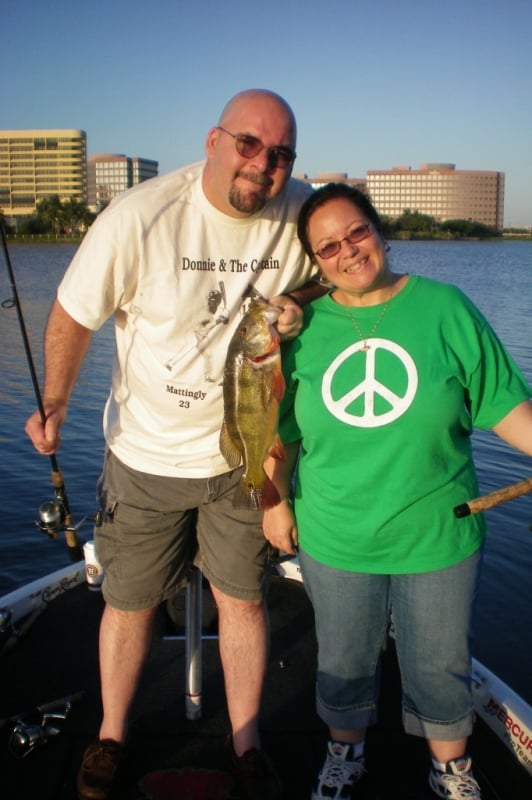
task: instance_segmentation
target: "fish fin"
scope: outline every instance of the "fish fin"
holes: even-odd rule
[[[263,370],[260,380],[260,397],[263,409],[267,409],[272,401],[272,397],[279,404],[285,394],[285,380],[282,371],[278,368],[273,374]]]
[[[285,381],[283,373],[280,369],[275,373],[273,384],[273,394],[276,400],[279,402],[283,399],[285,391]]]
[[[279,461],[286,461],[286,455],[284,446],[279,436],[277,435],[269,451],[269,455]]]
[[[247,481],[244,475],[235,491],[233,499],[233,506],[236,508],[242,508],[250,510],[266,510],[279,504],[281,500],[278,490],[270,479],[266,477],[264,483],[260,487]]]
[[[267,477],[262,488],[259,506],[260,510],[266,510],[279,504],[281,500],[279,493],[272,481]]]
[[[230,437],[226,423],[224,420],[220,433],[219,441],[220,451],[231,469],[235,469],[240,466],[242,459],[242,453],[232,438]]]

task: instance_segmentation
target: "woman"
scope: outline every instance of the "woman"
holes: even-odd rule
[[[329,184],[309,197],[300,211],[298,234],[307,253],[315,260],[332,291],[305,308],[305,328],[282,356],[287,382],[280,432],[289,454],[284,464],[270,458],[267,467],[282,495],[289,498],[294,459],[299,456],[293,512],[288,499],[264,514],[264,534],[275,547],[292,553],[297,544],[304,582],[315,611],[318,646],[317,709],[330,731],[326,758],[311,799],[344,800],[364,774],[364,740],[367,727],[376,721],[378,661],[392,620],[403,686],[403,720],[406,733],[426,737],[432,759],[429,784],[439,797],[474,800],[481,797],[466,748],[473,721],[470,681],[472,612],[478,582],[485,523],[481,514],[457,520],[452,508],[479,493],[469,442],[473,426],[492,430],[510,444],[532,455],[532,410],[529,387],[483,316],[458,288],[421,277],[392,272],[378,214],[364,194],[344,184]]]

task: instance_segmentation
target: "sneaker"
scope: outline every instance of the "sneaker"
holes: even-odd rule
[[[323,766],[319,774],[317,782],[311,796],[311,800],[350,800],[352,788],[366,773],[364,756],[353,759],[353,745],[333,741],[329,741],[327,747],[327,755]]]
[[[232,772],[235,780],[239,800],[279,800],[282,796],[281,782],[269,757],[261,750],[252,748],[239,757],[235,754],[231,738],[228,742],[228,749],[230,756]]]
[[[87,747],[83,755],[82,762],[77,777],[77,785],[78,797],[82,800],[107,800],[111,793],[124,752],[124,746],[110,739],[96,741]]]
[[[441,772],[433,767],[429,777],[429,784],[432,790],[440,797],[449,800],[481,800],[481,795],[480,788],[472,773],[472,761],[470,757],[465,757],[453,760],[447,761],[445,772]]]

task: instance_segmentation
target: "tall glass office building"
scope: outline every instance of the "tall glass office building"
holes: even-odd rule
[[[143,158],[131,157],[121,154],[98,154],[90,157],[87,166],[88,196],[88,204],[92,211],[99,212],[115,197],[127,189],[150,178],[157,176],[158,172],[158,162]]]

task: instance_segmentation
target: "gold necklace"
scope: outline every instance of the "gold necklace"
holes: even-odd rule
[[[362,351],[367,351],[370,349],[370,345],[368,345],[367,340],[372,338],[380,324],[388,309],[388,307],[393,295],[393,287],[390,295],[383,307],[369,334],[366,337],[361,330],[359,325],[356,319],[351,312],[350,306],[346,307],[349,316],[361,341],[363,341]]]

